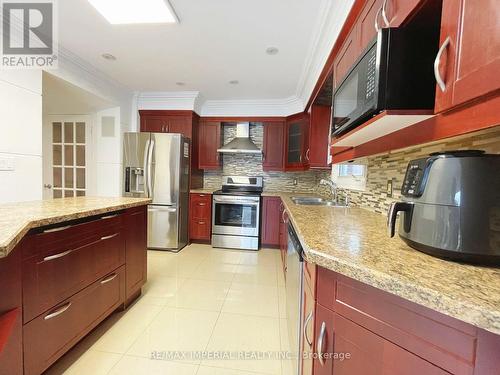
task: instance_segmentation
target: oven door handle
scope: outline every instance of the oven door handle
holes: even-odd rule
[[[220,203],[233,204],[237,205],[238,204],[247,204],[259,206],[259,202],[253,201],[246,201],[242,200],[238,201],[220,200],[216,198],[213,199],[214,203]]]

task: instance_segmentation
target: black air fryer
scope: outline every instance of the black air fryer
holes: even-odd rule
[[[392,203],[388,213],[388,225],[390,237],[394,237],[396,216],[400,211],[399,235],[410,246],[420,251],[442,258],[476,264],[500,266],[500,155],[486,154],[482,151],[452,151],[432,154],[428,157],[411,161],[408,166],[402,188],[403,201]]]

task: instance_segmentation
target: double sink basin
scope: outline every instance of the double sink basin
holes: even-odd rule
[[[323,206],[342,207],[346,207],[346,205],[319,197],[307,196],[297,196],[295,197],[291,197],[291,200],[297,205],[306,205]]]

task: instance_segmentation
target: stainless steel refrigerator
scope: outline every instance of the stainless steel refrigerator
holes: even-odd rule
[[[148,207],[148,231],[147,246],[151,249],[178,251],[188,244],[188,235],[189,174],[190,162],[190,140],[179,134],[157,133],[141,132],[143,133],[124,133],[124,153],[123,157],[124,173],[123,195],[129,197],[148,197],[152,199],[152,203]]]

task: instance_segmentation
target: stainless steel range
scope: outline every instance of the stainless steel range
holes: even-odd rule
[[[213,247],[255,250],[259,249],[260,218],[261,204],[261,195],[263,188],[263,181],[262,177],[226,176],[223,179],[222,189],[213,193],[212,243]]]

